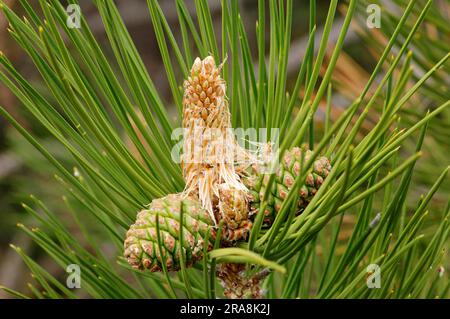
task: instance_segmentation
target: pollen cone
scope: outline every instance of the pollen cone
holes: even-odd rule
[[[229,109],[225,93],[226,85],[220,74],[222,65],[216,66],[213,57],[209,56],[203,60],[197,58],[192,67],[189,78],[184,82],[184,106],[183,123],[184,133],[183,152],[181,158],[182,171],[186,184],[184,194],[198,197],[203,208],[207,210],[213,220],[217,223],[215,211],[220,204],[220,198],[219,189],[221,184],[225,184],[229,188],[238,191],[248,191],[235,171],[234,164],[237,152],[241,151],[232,132]]]

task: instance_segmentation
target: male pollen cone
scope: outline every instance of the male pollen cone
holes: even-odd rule
[[[183,151],[181,158],[181,164],[184,178],[186,182],[185,195],[191,195],[198,196],[203,208],[208,211],[213,220],[217,222],[214,212],[220,201],[219,186],[224,183],[229,187],[239,190],[248,191],[234,170],[234,159],[236,152],[240,150],[231,129],[230,114],[225,93],[226,87],[225,81],[220,76],[222,65],[216,66],[213,57],[209,56],[202,61],[199,57],[195,60],[188,78],[184,84],[184,97],[183,104],[184,108],[183,121],[184,134]]]

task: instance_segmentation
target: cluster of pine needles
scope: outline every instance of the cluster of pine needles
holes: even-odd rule
[[[449,261],[447,250],[450,227],[450,201],[448,197],[439,203],[436,198],[442,188],[448,189],[448,157],[436,154],[441,148],[426,145],[445,145],[442,136],[448,136],[450,116],[448,93],[439,88],[448,88],[449,48],[442,50],[442,44],[430,54],[421,54],[430,48],[421,44],[424,24],[449,30],[432,1],[397,1],[400,14],[383,18],[384,41],[376,53],[377,61],[362,88],[343,110],[335,113],[333,96],[339,92],[330,84],[349,29],[364,9],[358,0],[347,1],[335,42],[330,39],[338,9],[338,0],[331,0],[320,37],[316,25],[316,1],[310,0],[308,41],[292,85],[288,79],[288,66],[295,1],[258,1],[258,18],[255,30],[247,30],[242,20],[238,0],[221,0],[221,38],[215,32],[208,0],[195,0],[195,14],[191,14],[183,0],[174,0],[181,36],[178,42],[158,2],[146,1],[177,115],[175,119],[169,116],[168,107],[149,74],[113,1],[94,0],[108,40],[108,48],[102,48],[82,15],[80,28],[68,28],[66,7],[56,0],[39,1],[39,10],[20,0],[26,16],[20,17],[0,0],[1,11],[9,23],[9,33],[34,64],[46,88],[43,92],[21,75],[6,55],[0,54],[0,80],[17,98],[21,105],[72,157],[76,167],[68,167],[0,105],[0,112],[54,167],[57,181],[67,190],[59,211],[52,211],[36,197],[23,206],[38,226],[17,225],[64,270],[71,264],[80,265],[82,282],[79,290],[69,289],[61,278],[57,278],[19,247],[13,246],[35,278],[28,293],[0,287],[18,298],[180,298],[223,298],[225,293],[216,278],[217,266],[227,264],[247,264],[252,274],[266,273],[261,285],[267,298],[445,298],[450,296],[450,280],[445,268]],[[183,103],[183,80],[187,79],[195,58],[209,55],[216,61],[225,61],[221,74],[226,83],[231,127],[247,129],[279,128],[279,151],[281,155],[305,144],[312,152],[279,207],[270,228],[263,227],[264,214],[257,214],[246,239],[234,247],[220,247],[216,242],[200,261],[179,271],[148,272],[132,268],[123,257],[123,240],[137,213],[155,199],[186,190],[182,167],[170,157],[178,142],[172,139],[173,130],[182,125]],[[331,161],[330,172],[301,213],[293,205],[315,162],[321,155]],[[275,174],[267,174],[267,190],[261,195],[260,210],[270,206],[271,185],[277,182]],[[381,272],[380,287],[370,288],[367,283],[368,267],[375,264]],[[60,211],[70,212],[81,236],[76,236]],[[420,163],[431,158],[447,160],[439,170]],[[248,37],[254,31],[258,51],[253,55]],[[420,172],[426,188],[417,193]],[[428,103],[426,109],[417,107],[417,101]],[[113,247],[113,252],[104,250],[104,242]],[[418,62],[423,72],[411,71]]]

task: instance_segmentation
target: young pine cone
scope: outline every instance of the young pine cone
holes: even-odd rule
[[[205,209],[203,209],[197,199],[190,197],[184,197],[180,194],[172,194],[165,197],[153,200],[147,209],[142,210],[138,213],[136,222],[129,228],[124,244],[124,255],[130,265],[134,268],[142,270],[146,269],[152,272],[162,270],[163,255],[168,271],[180,270],[180,216],[181,208],[183,208],[183,252],[186,265],[190,266],[203,257],[203,248],[206,244],[208,251],[212,249],[215,237],[214,223]],[[159,249],[156,227],[156,217],[159,216],[160,239],[162,250]],[[207,243],[205,241],[208,232],[210,232]]]
[[[246,264],[228,263],[218,264],[217,272],[216,273],[224,289],[224,295],[230,299],[260,299],[264,297],[264,291],[261,287],[261,282],[269,273],[266,269],[252,276],[248,276],[246,273]]]
[[[276,176],[270,192],[265,212],[264,226],[268,227],[272,224],[278,211],[293,185],[296,177],[301,173],[302,157],[305,164],[311,158],[312,151],[295,147],[290,150],[286,151],[276,172]],[[299,212],[306,207],[318,190],[331,170],[331,165],[329,161],[326,157],[319,157],[313,164],[306,178],[305,184],[300,187],[298,195],[297,208]],[[252,212],[257,213],[259,209],[261,199],[263,198],[269,176],[260,173],[260,167],[257,165],[252,165],[243,169],[238,169],[239,174],[241,175],[244,183],[250,190],[250,203]]]

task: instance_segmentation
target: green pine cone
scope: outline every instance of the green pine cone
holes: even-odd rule
[[[302,155],[304,163],[308,161],[312,154],[311,150],[295,147],[285,153],[277,171],[275,179],[268,200],[268,204],[265,211],[264,226],[268,227],[272,224],[277,212],[279,211],[284,200],[287,196],[294,183],[296,177],[301,173]],[[306,207],[321,186],[331,170],[331,166],[329,160],[325,157],[320,157],[314,162],[306,179],[305,184],[300,187],[297,206],[299,212]],[[244,170],[238,171],[241,175],[245,185],[250,189],[251,195],[250,203],[252,212],[255,213],[259,212],[260,200],[264,194],[269,177],[269,175],[260,174],[260,169],[257,165],[253,165]]]
[[[172,194],[165,197],[153,200],[148,208],[143,210],[138,213],[136,222],[129,228],[124,244],[124,255],[128,262],[133,268],[143,270],[145,269],[153,272],[162,270],[163,255],[168,271],[175,271],[180,269],[180,215],[181,207],[183,207],[183,254],[185,260],[186,266],[192,265],[203,257],[203,249],[208,231],[210,232],[206,245],[208,250],[212,249],[215,237],[214,222],[210,217],[207,211],[202,208],[198,200],[191,197],[184,197],[180,194]],[[160,239],[162,250],[161,252],[159,248],[156,227],[156,216],[159,216]]]

